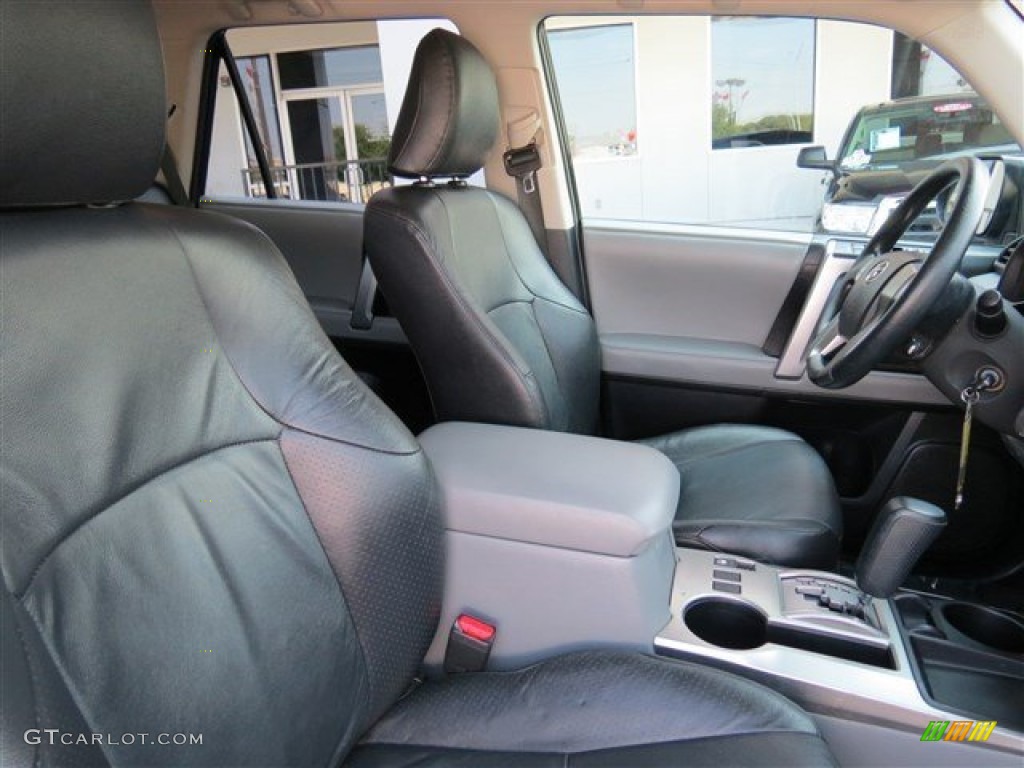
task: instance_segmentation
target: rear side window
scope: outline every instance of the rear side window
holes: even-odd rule
[[[386,158],[407,82],[415,48],[425,34],[439,27],[458,32],[448,19],[368,21],[229,29],[226,35],[258,133],[257,143],[265,154],[276,196],[285,200],[364,204],[375,191],[396,183],[387,170]],[[248,131],[225,63],[218,73],[205,199],[267,198],[267,184],[259,169],[256,148]]]

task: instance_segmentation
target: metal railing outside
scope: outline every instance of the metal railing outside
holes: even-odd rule
[[[299,200],[364,203],[379,189],[393,185],[393,178],[387,169],[386,158],[371,158],[349,161],[271,166],[271,174],[278,197]],[[244,188],[248,197],[266,198],[266,190],[258,167],[241,169]]]

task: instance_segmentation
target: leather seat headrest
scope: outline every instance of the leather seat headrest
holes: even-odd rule
[[[441,29],[434,29],[422,39],[415,53],[409,82],[394,132],[388,163],[392,174],[405,177],[464,177],[478,171],[484,164],[497,136],[499,120],[499,104],[495,75],[479,51],[463,37]]]
[[[0,2],[0,28],[4,31],[0,52],[0,92],[4,103],[0,116],[0,208],[15,208],[113,202],[132,199],[143,193],[155,180],[164,144],[166,101],[162,56],[154,16],[148,0],[32,0],[28,2]]]

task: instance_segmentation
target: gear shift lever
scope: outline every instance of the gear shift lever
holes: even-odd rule
[[[887,502],[883,507],[869,533],[855,566],[855,574],[858,587],[867,594],[879,598],[888,598],[899,588],[916,562],[944,528],[946,523],[946,515],[943,510],[929,503],[909,497],[896,497]]]

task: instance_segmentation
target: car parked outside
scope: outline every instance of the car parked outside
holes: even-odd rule
[[[867,235],[874,234],[911,189],[933,169],[953,157],[1019,154],[1022,148],[1014,142],[1007,128],[978,94],[967,92],[932,96],[904,98],[864,107],[855,115],[845,133],[836,159],[830,161],[823,146],[804,147],[798,155],[797,165],[802,168],[831,171],[832,177],[828,182],[817,226],[819,232]],[[942,229],[942,214],[933,204],[914,224],[912,230],[926,238]]]

